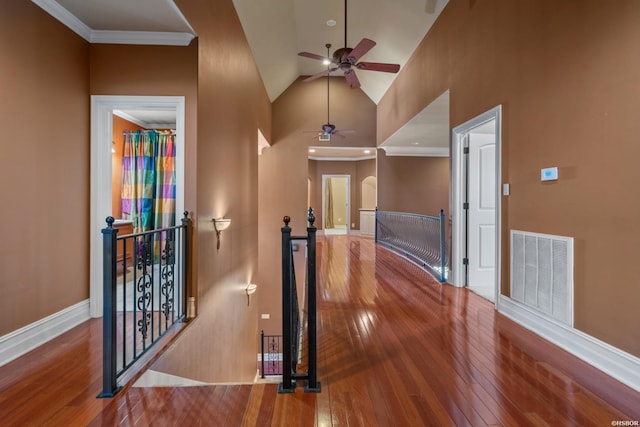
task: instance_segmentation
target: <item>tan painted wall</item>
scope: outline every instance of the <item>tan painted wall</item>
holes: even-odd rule
[[[0,156],[1,199],[5,206],[0,212],[0,234],[3,240],[0,255],[0,295],[0,336],[6,334],[87,299],[89,295],[89,179],[89,44],[60,24],[32,2],[3,1],[0,5],[0,119],[2,156]]]
[[[258,242],[260,255],[259,278],[260,293],[259,312],[270,315],[270,320],[260,320],[259,327],[268,334],[281,332],[282,318],[281,291],[281,235],[282,219],[286,214],[292,218],[291,226],[294,235],[302,235],[306,233],[308,201],[308,179],[311,178],[311,203],[316,212],[316,226],[320,227],[321,219],[316,200],[320,194],[317,188],[317,182],[309,172],[312,168],[307,160],[309,145],[321,145],[314,134],[327,119],[326,80],[322,79],[308,82],[298,79],[273,102],[273,135],[270,148],[265,149],[259,160],[259,220]],[[375,146],[375,105],[361,90],[351,90],[342,78],[330,78],[330,121],[340,129],[356,129],[356,134],[346,136],[344,140],[334,137],[330,145],[342,144],[350,146]],[[296,267],[300,271],[303,251],[296,253]]]
[[[251,381],[255,375],[258,336],[257,307],[263,291],[260,287],[248,306],[245,290],[248,283],[258,283],[258,153],[258,129],[262,129],[265,138],[270,139],[271,106],[231,1],[184,0],[176,2],[198,34],[197,189],[196,215],[198,248],[198,316],[170,350],[165,353],[157,366],[170,373],[209,382]],[[212,219],[223,216],[232,219],[231,227],[222,233],[220,250],[216,250],[216,240]]]
[[[323,175],[346,175],[350,176],[350,188],[349,190],[350,198],[349,202],[350,208],[351,223],[359,223],[358,202],[356,189],[357,185],[356,162],[352,161],[318,161],[310,160],[309,162],[315,162],[315,175],[312,179],[315,187],[314,191],[315,195],[314,203],[314,207],[316,214],[318,228],[322,229],[324,218],[323,214],[324,208],[322,205],[322,180]]]
[[[327,120],[327,92],[326,80],[322,79],[304,83],[301,78],[293,82],[290,87],[274,101],[273,143],[277,143],[286,138],[292,138],[307,146],[320,146],[324,145],[358,147],[363,146],[374,147],[376,143],[375,123],[376,117],[376,105],[359,89],[355,90],[350,88],[343,77],[332,77],[330,83],[330,122],[335,125],[337,129],[352,129],[357,131],[353,134],[348,134],[343,138],[333,136],[330,142],[319,142],[314,131],[320,131],[322,126]],[[276,112],[278,117],[276,122]]]
[[[603,1],[507,0],[480,1],[452,0],[378,105],[378,142],[384,140],[446,89],[450,89],[450,120],[453,127],[499,104],[503,106],[502,181],[511,183],[511,195],[502,199],[502,293],[507,293],[509,285],[509,229],[515,229],[575,237],[575,328],[640,357],[640,332],[637,316],[640,294],[634,266],[640,232],[637,222],[640,197],[632,188],[640,179],[637,159],[640,155],[640,122],[637,118],[637,101],[640,97],[640,60],[637,43],[640,38],[640,2],[635,0]],[[560,180],[544,185],[539,180],[540,167],[559,166]]]
[[[413,213],[434,216],[439,215],[440,209],[444,209],[447,215],[449,210],[449,157],[414,157],[386,156],[384,150],[378,150],[378,206],[379,210]]]
[[[369,176],[377,177],[376,159],[369,159],[369,160],[356,161],[356,208],[359,209],[365,207],[365,208],[376,207],[374,206],[364,206],[363,203],[362,184],[363,180]],[[358,229],[360,228],[359,223],[359,214],[357,215]]]

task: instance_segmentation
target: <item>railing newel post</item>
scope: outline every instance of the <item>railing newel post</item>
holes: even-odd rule
[[[441,208],[439,217],[440,221],[440,262],[441,260],[440,281],[442,282],[446,282],[446,252],[445,229],[445,217],[444,210]]]
[[[289,227],[290,217],[286,216],[282,219],[285,225],[281,229],[282,239],[281,237],[282,249],[282,307],[283,329],[283,379],[278,388],[278,393],[293,393],[296,387],[292,381],[292,372],[291,323],[292,319],[291,306],[292,301],[291,290],[291,271],[292,267],[291,228]]]
[[[191,222],[188,211],[184,211],[181,223],[183,227],[182,232],[182,249],[183,253],[182,262],[182,286],[181,295],[182,299],[181,304],[181,319],[187,319],[188,303],[189,272],[190,248],[190,244]]]
[[[378,207],[376,207],[375,210],[375,218],[374,235],[374,242],[378,243]]]
[[[308,380],[305,388],[305,392],[321,392],[321,384],[317,380],[317,337],[316,333],[317,313],[316,288],[316,233],[317,229],[314,224],[315,218],[313,209],[310,207],[308,211],[308,219],[309,225],[307,229],[308,248],[307,253],[308,258],[307,263],[308,293],[307,297],[308,307],[308,317],[307,321],[308,335]]]
[[[96,397],[101,398],[111,398],[122,388],[117,385],[117,369],[116,320],[116,302],[114,298],[116,294],[116,272],[117,238],[118,229],[113,227],[114,221],[113,216],[106,217],[107,227],[102,229],[103,239],[103,391]]]
[[[265,351],[264,340],[265,336],[264,334],[264,330],[261,330],[261,378],[264,379],[265,377],[265,360],[264,362],[265,355]]]

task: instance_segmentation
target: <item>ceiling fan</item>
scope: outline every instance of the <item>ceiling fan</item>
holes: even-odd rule
[[[399,64],[367,62],[359,62],[357,61],[376,45],[375,41],[364,38],[353,48],[347,47],[347,0],[345,0],[344,18],[345,22],[344,39],[345,39],[344,48],[337,49],[334,53],[332,57],[326,57],[308,52],[301,52],[297,54],[300,56],[320,60],[328,64],[336,65],[313,75],[303,81],[310,81],[316,79],[325,75],[329,75],[337,71],[342,71],[351,88],[360,88],[360,83],[354,69],[362,70],[388,72],[389,73],[397,73],[400,68]]]
[[[321,126],[321,130],[318,133],[318,137],[322,140],[328,141],[332,135],[335,135],[344,138],[344,134],[351,133],[355,133],[355,130],[350,129],[338,130],[335,125],[330,123],[329,114],[329,110],[330,102],[329,94],[330,72],[327,70],[325,74],[327,78],[327,122]],[[331,44],[325,44],[328,53],[331,46]]]

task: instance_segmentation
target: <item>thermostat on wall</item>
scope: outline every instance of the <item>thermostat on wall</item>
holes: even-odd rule
[[[552,167],[548,168],[545,168],[541,169],[541,181],[559,180],[558,179],[558,168],[556,167]]]

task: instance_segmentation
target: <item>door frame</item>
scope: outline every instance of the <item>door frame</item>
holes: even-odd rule
[[[474,128],[495,119],[496,165],[496,216],[495,220],[496,230],[496,244],[495,305],[498,306],[501,278],[501,202],[502,186],[501,163],[502,158],[501,153],[501,128],[502,106],[499,105],[487,111],[452,129],[452,180],[451,193],[452,234],[451,277],[449,281],[452,285],[459,287],[465,286],[465,271],[463,260],[466,250],[466,235],[465,212],[463,208],[465,186],[464,143],[467,136]]]
[[[350,185],[351,175],[339,174],[323,174],[322,177],[322,229],[324,234],[326,217],[325,214],[325,186],[327,178],[346,178],[347,181],[346,186],[346,206],[347,204],[346,213],[346,234],[350,234],[351,226],[351,200],[350,202],[351,192]]]
[[[176,224],[184,211],[185,133],[185,96],[125,96],[91,95],[91,119],[90,206],[90,317],[101,317],[103,310],[103,270],[102,229],[106,227],[106,217],[112,213],[112,173],[111,164],[113,133],[113,110],[176,110],[176,157],[175,161],[176,173]]]

